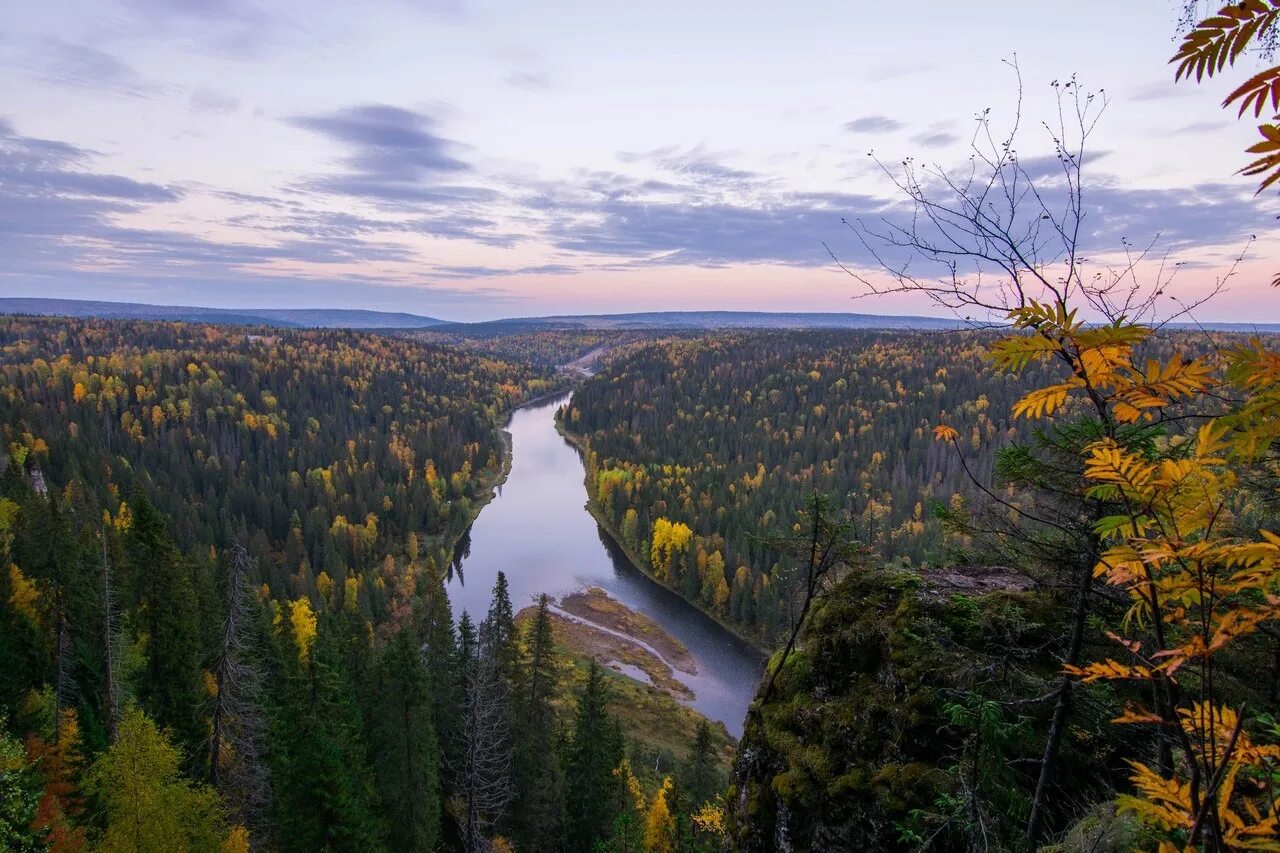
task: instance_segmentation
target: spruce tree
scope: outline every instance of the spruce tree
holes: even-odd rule
[[[202,717],[206,696],[202,682],[203,656],[199,643],[196,597],[189,573],[167,530],[165,519],[145,495],[139,494],[131,503],[132,522],[125,540],[130,585],[138,609],[138,627],[146,639],[146,665],[139,679],[138,692],[143,705],[160,727],[169,730],[186,756],[191,757],[199,750],[206,737]]]
[[[569,850],[589,853],[598,842],[607,838],[615,816],[616,799],[612,794],[617,781],[612,773],[624,756],[624,741],[618,724],[607,712],[608,692],[603,672],[594,660],[590,664],[587,683],[579,702],[566,770],[567,792],[567,821]]]
[[[541,594],[535,615],[528,623],[522,697],[517,706],[516,800],[514,805],[513,834],[521,849],[556,846],[563,836],[564,812],[564,781],[556,752],[555,721],[551,700],[557,691],[556,660],[548,595]]]
[[[390,830],[388,840],[392,849],[408,851],[433,851],[439,836],[440,820],[439,775],[440,759],[434,724],[433,702],[427,672],[411,630],[405,626],[395,634],[382,650],[376,667],[374,681],[376,700],[373,747],[384,814]]]

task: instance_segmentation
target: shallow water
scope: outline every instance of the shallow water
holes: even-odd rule
[[[651,618],[688,647],[698,666],[695,676],[674,669],[673,676],[691,689],[696,697],[688,703],[709,718],[723,722],[731,734],[740,737],[745,714],[764,666],[760,654],[672,591],[653,581],[633,567],[585,508],[587,498],[581,456],[555,429],[554,412],[569,399],[565,396],[514,412],[508,427],[512,442],[511,473],[493,501],[484,508],[459,547],[448,589],[457,616],[465,609],[476,622],[486,614],[497,571],[506,572],[514,608],[518,611],[544,592],[554,597],[596,585],[627,606]]]

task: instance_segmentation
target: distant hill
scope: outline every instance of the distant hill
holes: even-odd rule
[[[966,328],[965,322],[954,318],[854,313],[731,311],[681,311],[539,316],[466,323],[450,321],[409,313],[335,308],[233,309],[65,299],[0,297],[0,313],[157,320],[298,328],[427,329],[469,336],[505,335],[559,329],[616,330],[681,329],[817,329],[942,330]],[[1201,324],[1171,324],[1171,328],[1204,329],[1224,331],[1280,333],[1280,323],[1209,322]]]
[[[423,328],[441,325],[446,321],[414,314],[351,309],[228,309],[188,306],[174,306],[133,303],[60,299],[0,297],[0,313],[129,319],[141,319],[241,325],[262,325],[287,328],[362,328],[366,329]]]
[[[799,328],[848,329],[957,329],[966,326],[962,321],[952,318],[944,318],[847,313],[722,311],[670,311],[615,314],[565,315],[508,319],[475,323],[454,323],[440,328],[449,330],[500,333],[529,331],[543,329],[655,329],[659,328],[702,329],[732,328],[737,329],[776,329]]]

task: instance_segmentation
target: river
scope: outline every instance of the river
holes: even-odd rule
[[[514,608],[519,610],[544,592],[556,598],[589,586],[599,587],[626,606],[651,618],[689,649],[696,662],[696,676],[676,670],[672,673],[694,693],[690,705],[710,719],[721,721],[735,738],[741,735],[747,708],[755,692],[763,667],[761,654],[676,594],[644,575],[629,562],[586,509],[584,471],[578,450],[557,433],[553,415],[569,398],[569,394],[514,411],[507,428],[512,441],[510,473],[493,501],[484,508],[460,544],[447,588],[457,616],[465,609],[476,622],[486,614],[497,571],[506,572]]]

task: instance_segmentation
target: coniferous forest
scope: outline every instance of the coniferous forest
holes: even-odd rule
[[[565,182],[527,178],[508,156],[488,187],[467,146],[435,133],[442,118],[374,102],[282,118],[288,132],[320,134],[347,152],[287,186],[285,200],[217,189],[218,203],[259,209],[211,224],[205,237],[117,222],[163,202],[194,216],[201,181],[169,185],[86,171],[113,153],[23,134],[0,115],[0,202],[20,198],[20,215],[0,219],[16,282],[28,265],[60,288],[99,274],[145,289],[187,274],[263,272],[263,288],[327,264],[385,263],[389,283],[356,274],[342,286],[419,288],[442,300],[521,302],[515,291],[440,283],[567,278],[580,296],[595,275],[651,274],[668,295],[713,275],[813,269],[775,230],[835,218],[851,246],[815,238],[849,292],[927,306],[930,317],[716,311],[559,315],[468,323],[364,309],[228,309],[16,297],[0,315],[0,853],[237,853],[287,851],[690,853],[868,850],[1068,853],[1280,851],[1280,323],[1200,320],[1238,284],[1280,301],[1255,247],[1256,202],[1230,185],[1197,184],[1181,194],[1090,172],[1109,95],[1063,76],[1034,96],[1014,55],[1015,109],[1004,127],[988,109],[976,115],[962,168],[869,156],[878,195],[774,191],[775,177],[726,166],[707,145],[613,152],[646,180],[577,163]],[[1216,11],[1186,1],[1169,65],[1177,86],[1232,82],[1223,104],[1261,134],[1233,170],[1273,194],[1280,178],[1280,84],[1280,0],[1241,0]],[[65,74],[28,62],[37,86],[120,88],[139,102],[172,95],[99,50]],[[515,268],[441,262],[455,239],[497,252],[544,238]],[[488,47],[516,91],[561,96],[548,75],[517,67],[536,51]],[[1048,103],[1048,156],[1023,156],[1031,102]],[[183,90],[185,108],[234,123],[239,100]],[[1170,218],[1171,254],[1125,234],[1157,213]],[[268,246],[216,243],[221,228],[307,235]],[[907,127],[894,116],[861,115],[841,132],[891,136]],[[1170,148],[1217,125],[1141,130]],[[943,122],[910,139],[939,150],[961,140]],[[262,47],[242,33],[214,45],[226,60]],[[163,254],[163,277],[134,276],[130,263]],[[1144,149],[1156,183],[1179,171]],[[389,238],[432,239],[430,260]],[[889,67],[859,86],[923,72]],[[75,46],[46,36],[41,49],[73,55]],[[241,11],[236,21],[269,31],[269,19]],[[341,48],[307,33],[316,56]],[[517,100],[491,113],[514,126]],[[787,104],[789,121],[824,113]],[[1130,103],[1166,100],[1149,86]],[[508,217],[537,235],[500,231]]]

